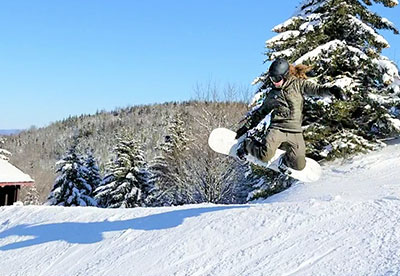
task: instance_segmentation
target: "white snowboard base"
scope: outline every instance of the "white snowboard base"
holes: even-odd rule
[[[209,137],[208,143],[211,148],[216,152],[223,154],[232,156],[237,158],[236,152],[238,147],[240,143],[245,137],[243,136],[237,140],[235,138],[236,134],[235,132],[225,128],[217,128],[212,131]],[[300,171],[289,168],[289,176],[299,180],[303,182],[315,182],[320,178],[322,171],[319,163],[312,159],[306,157],[306,167]],[[283,150],[277,149],[274,157],[267,163],[262,161],[251,155],[247,155],[246,158],[248,161],[253,163],[273,170],[279,172],[278,166],[280,157],[281,159],[285,153]]]

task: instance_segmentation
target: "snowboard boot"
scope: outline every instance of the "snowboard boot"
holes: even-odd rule
[[[241,142],[238,147],[236,153],[237,158],[241,161],[246,161],[246,156],[248,153],[246,149],[246,140],[249,138],[247,138]]]
[[[278,165],[278,168],[281,174],[288,176],[290,176],[291,173],[288,166],[285,164],[284,159],[285,158],[280,158]]]

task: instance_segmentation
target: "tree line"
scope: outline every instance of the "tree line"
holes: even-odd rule
[[[114,138],[115,142],[102,177],[99,169],[98,162],[93,155],[93,149],[86,149],[86,153],[82,154],[78,149],[79,141],[84,138],[78,133],[72,137],[71,145],[61,160],[56,163],[56,171],[58,175],[46,203],[48,205],[73,206],[96,206],[106,208],[127,208],[153,206],[169,206],[204,202],[221,203],[242,203],[246,201],[252,179],[246,178],[245,171],[249,169],[248,164],[243,164],[224,158],[217,158],[219,163],[210,161],[215,155],[205,158],[200,155],[207,149],[194,146],[201,143],[188,134],[181,114],[179,113],[168,123],[167,132],[156,148],[156,154],[149,162],[146,158],[143,145],[130,130],[123,128]]]
[[[91,115],[74,116],[42,128],[32,128],[15,135],[6,137],[4,147],[13,152],[10,161],[35,179],[36,185],[34,193],[39,196],[38,202],[44,203],[49,201],[48,198],[63,171],[63,166],[69,163],[63,159],[70,155],[68,152],[73,149],[80,159],[90,151],[97,165],[102,185],[111,180],[113,171],[122,171],[117,166],[119,158],[121,154],[116,148],[127,134],[130,138],[126,141],[135,141],[143,159],[145,164],[141,169],[149,171],[148,180],[155,186],[146,204],[154,206],[173,205],[204,202],[225,203],[238,203],[246,200],[250,188],[244,172],[249,169],[248,164],[243,164],[231,158],[217,154],[208,147],[208,135],[214,127],[225,127],[236,128],[240,119],[247,112],[247,105],[243,102],[235,102],[207,100],[195,100],[181,103],[174,102],[162,104],[129,107],[108,112],[104,111]],[[30,191],[23,190],[22,199],[32,197]],[[81,193],[87,195],[90,188]],[[91,187],[92,193],[98,188]],[[80,161],[75,164],[85,163]]]

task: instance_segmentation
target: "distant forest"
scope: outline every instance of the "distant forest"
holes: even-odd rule
[[[43,128],[32,127],[15,135],[5,136],[5,142],[3,147],[12,153],[11,162],[34,178],[41,202],[45,202],[56,178],[56,162],[60,160],[71,145],[73,136],[79,135],[79,148],[82,153],[91,148],[99,164],[100,172],[104,175],[107,162],[110,161],[112,149],[116,141],[116,137],[122,130],[129,130],[141,144],[148,162],[157,156],[158,146],[165,140],[169,123],[178,116],[183,119],[185,131],[190,141],[189,147],[192,153],[186,162],[191,164],[193,177],[203,177],[214,183],[213,177],[218,177],[216,167],[221,166],[221,170],[225,170],[226,162],[233,163],[237,162],[241,166],[237,161],[214,153],[208,146],[207,142],[209,133],[216,127],[225,127],[236,129],[240,120],[247,113],[247,105],[244,100],[231,101],[221,100],[213,90],[208,87],[205,93],[198,91],[197,95],[199,99],[185,102],[172,102],[161,104],[134,106],[125,108],[120,108],[110,112],[103,111],[90,115],[72,116]],[[232,86],[224,96],[225,99],[238,99],[235,89]],[[249,94],[247,90],[239,95],[244,98],[250,98]],[[23,200],[28,191],[22,189],[21,200]],[[203,201],[219,201],[211,198]],[[209,170],[211,165],[213,169]]]

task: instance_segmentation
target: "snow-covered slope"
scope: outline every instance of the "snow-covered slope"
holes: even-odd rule
[[[377,152],[357,157],[352,160],[325,166],[323,179],[316,183],[295,185],[290,189],[263,202],[231,206],[206,204],[176,207],[124,209],[115,210],[77,207],[73,208],[34,206],[0,207],[0,276],[35,276],[112,275],[157,276],[180,275],[342,275],[400,275],[400,145],[394,145]]]

